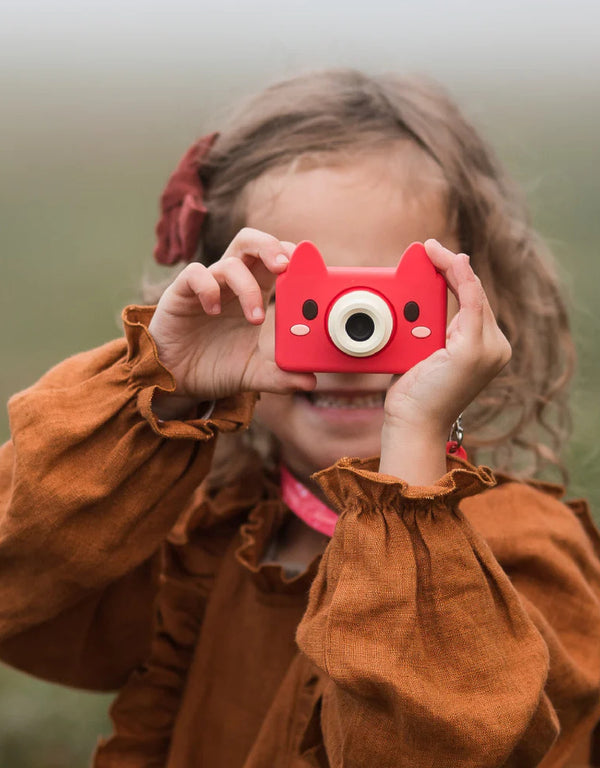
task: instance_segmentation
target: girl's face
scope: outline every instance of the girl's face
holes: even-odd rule
[[[328,266],[373,266],[396,267],[403,252],[410,243],[433,237],[455,251],[458,247],[457,239],[448,229],[445,207],[444,183],[437,165],[411,144],[404,142],[397,147],[370,152],[344,164],[314,167],[303,170],[276,169],[261,176],[247,188],[246,224],[285,241],[311,240],[319,249]],[[256,417],[279,441],[283,459],[293,472],[306,480],[311,473],[329,466],[343,456],[367,457],[379,454],[384,398],[392,376],[384,374],[362,374],[318,373],[315,392],[284,395],[263,393],[256,407]],[[261,344],[274,346],[274,308],[271,304],[261,334]],[[455,298],[449,294],[449,318],[457,309]]]

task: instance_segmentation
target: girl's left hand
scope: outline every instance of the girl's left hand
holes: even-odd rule
[[[459,415],[511,359],[511,346],[498,326],[480,281],[471,268],[468,255],[454,253],[431,238],[424,244],[431,261],[446,280],[449,288],[459,302],[459,311],[452,319],[447,329],[445,349],[440,349],[393,381],[385,399],[385,422],[388,429],[416,430],[429,435],[447,435],[453,423]]]

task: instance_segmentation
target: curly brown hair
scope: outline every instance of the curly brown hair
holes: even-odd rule
[[[522,196],[508,178],[489,147],[440,86],[425,79],[393,75],[370,76],[354,70],[336,69],[302,75],[273,85],[249,100],[229,121],[200,167],[200,177],[205,189],[208,214],[197,259],[208,265],[219,258],[237,231],[245,225],[245,192],[250,182],[266,172],[308,157],[326,164],[348,151],[361,152],[403,139],[415,142],[440,168],[445,180],[449,222],[484,286],[499,325],[513,347],[512,361],[465,412],[466,447],[472,461],[484,462],[520,477],[530,477],[555,468],[566,482],[567,472],[560,455],[571,429],[567,386],[574,370],[575,354],[565,305],[551,254],[533,229]],[[249,434],[252,446],[258,442],[256,426]]]

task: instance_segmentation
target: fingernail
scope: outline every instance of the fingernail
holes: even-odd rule
[[[216,304],[212,306],[210,311],[212,315],[213,314],[218,314],[220,311],[220,305],[218,304]]]
[[[263,310],[259,307],[255,307],[252,311],[252,318],[257,319],[258,319],[262,318],[263,314]]]
[[[288,264],[289,262],[289,257],[284,254],[281,254],[277,255],[275,260],[277,264],[282,264],[280,265]]]

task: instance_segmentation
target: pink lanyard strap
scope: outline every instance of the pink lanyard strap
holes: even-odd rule
[[[281,464],[281,483],[282,499],[289,509],[310,527],[332,538],[339,515],[320,500],[289,472],[285,466]],[[447,453],[467,460],[467,455],[464,449],[454,441],[447,441]]]
[[[281,470],[281,481],[282,499],[289,509],[301,519],[310,527],[330,537],[333,535],[338,515],[323,502],[315,496],[282,465]]]

